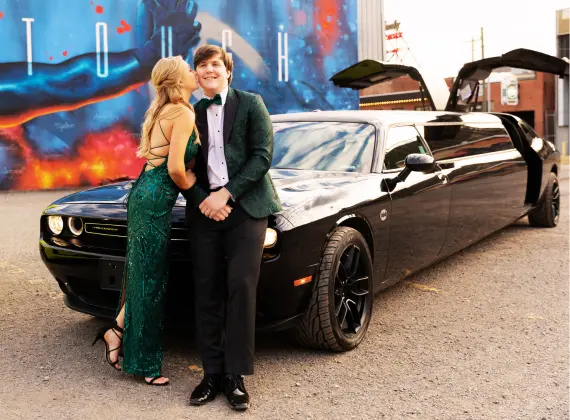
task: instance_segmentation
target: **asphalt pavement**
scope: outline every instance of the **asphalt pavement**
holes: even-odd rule
[[[531,228],[526,218],[376,296],[370,328],[364,342],[352,352],[337,354],[308,350],[293,344],[286,333],[266,334],[257,337],[256,374],[245,381],[252,396],[252,407],[242,415],[231,411],[222,397],[204,407],[187,406],[188,394],[201,378],[199,359],[188,329],[169,329],[165,334],[165,372],[173,384],[164,388],[149,387],[140,380],[114,371],[104,361],[102,344],[90,347],[100,321],[65,308],[61,292],[40,259],[37,245],[40,213],[49,203],[67,192],[2,192],[0,196],[0,419],[224,419],[241,417],[255,419],[503,419],[569,419],[569,184],[566,166],[562,183],[562,216],[560,225],[553,229]]]

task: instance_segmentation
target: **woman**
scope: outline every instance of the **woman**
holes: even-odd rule
[[[193,186],[196,180],[194,174],[186,168],[200,148],[193,107],[189,103],[190,96],[198,86],[194,72],[181,56],[160,59],[153,69],[151,78],[156,91],[156,96],[146,113],[142,128],[141,141],[137,155],[146,158],[142,171],[130,192],[128,200],[128,240],[121,301],[115,323],[100,330],[93,344],[100,340],[105,342],[107,362],[116,369],[145,378],[145,382],[150,385],[168,385],[168,378],[161,376],[163,303],[168,276],[168,264],[167,252],[171,227],[171,212],[181,190],[187,190]],[[119,365],[119,355],[123,356],[123,364]]]

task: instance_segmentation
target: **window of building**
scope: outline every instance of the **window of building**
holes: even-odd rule
[[[561,58],[565,57],[570,58],[570,35],[566,34],[567,35],[559,35],[558,38],[557,47],[558,45],[557,51],[557,55],[560,59]]]

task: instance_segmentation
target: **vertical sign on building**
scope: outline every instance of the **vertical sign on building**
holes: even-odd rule
[[[512,74],[507,74],[503,79],[501,83],[501,104],[514,106],[518,105],[519,100],[518,81],[517,77]]]

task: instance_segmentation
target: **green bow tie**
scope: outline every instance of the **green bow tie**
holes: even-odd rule
[[[222,105],[222,99],[220,95],[221,94],[216,94],[213,99],[209,99],[205,98],[202,99],[196,103],[195,108],[202,111],[207,110],[210,105],[214,104],[218,105]]]

